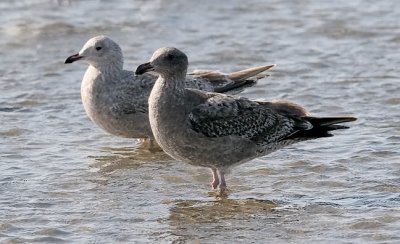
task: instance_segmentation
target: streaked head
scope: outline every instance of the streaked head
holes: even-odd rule
[[[117,63],[115,64],[123,66],[123,57],[121,49],[118,44],[108,37],[103,35],[100,35],[89,39],[78,53],[71,56],[66,59],[64,63],[72,63],[76,61],[81,60],[86,62],[95,67],[107,65],[113,63]]]
[[[136,69],[136,74],[142,74],[150,71],[154,71],[158,73],[163,76],[172,76],[177,74],[181,74],[186,75],[188,64],[188,59],[186,55],[181,51],[176,48],[170,47],[164,47],[155,51],[152,57],[149,62],[141,65]]]

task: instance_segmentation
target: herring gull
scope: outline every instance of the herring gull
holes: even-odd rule
[[[296,104],[284,101],[271,102],[265,101],[256,101],[213,92],[208,92],[185,88],[185,80],[188,64],[187,55],[175,48],[160,48],[153,55],[149,63],[142,64],[137,68],[136,73],[141,74],[150,71],[154,71],[160,75],[151,92],[149,99],[149,118],[152,131],[156,140],[163,150],[173,158],[193,165],[211,168],[213,179],[211,185],[215,189],[219,186],[221,193],[226,189],[225,174],[231,167],[268,154],[290,144],[317,138],[332,136],[329,131],[348,128],[337,124],[341,123],[355,121],[355,117],[314,117],[309,115],[304,108]]]
[[[153,74],[148,74],[135,76],[134,71],[123,70],[123,56],[121,48],[117,43],[107,36],[102,35],[91,38],[78,53],[67,58],[64,63],[72,63],[76,61],[83,61],[89,64],[81,84],[81,97],[84,108],[89,118],[104,130],[111,134],[122,137],[148,139],[151,148],[154,142],[153,137],[148,119],[148,98],[152,88],[158,76]],[[243,70],[229,74],[224,74],[217,71],[202,70],[196,71],[185,77],[184,82],[185,87],[194,88],[206,91],[221,92],[239,92],[245,87],[254,85],[255,81],[266,76],[259,74],[275,66],[273,65],[266,65]]]

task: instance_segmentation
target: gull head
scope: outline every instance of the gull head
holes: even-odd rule
[[[79,60],[84,61],[91,65],[95,67],[99,67],[112,65],[114,63],[118,65],[123,65],[123,57],[121,49],[118,44],[108,37],[103,35],[99,35],[88,40],[79,52],[79,53],[72,55],[65,60],[65,63],[72,63]]]
[[[181,51],[176,48],[170,47],[164,47],[155,51],[152,57],[149,62],[141,65],[137,68],[135,73],[138,75],[151,71],[158,73],[162,76],[174,76],[178,74],[182,75],[186,75],[188,64],[188,59],[186,55]]]

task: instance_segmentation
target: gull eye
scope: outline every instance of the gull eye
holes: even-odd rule
[[[97,51],[101,50],[102,48],[103,47],[99,46],[95,48]]]
[[[166,58],[169,60],[173,60],[175,58],[173,54],[168,54]]]

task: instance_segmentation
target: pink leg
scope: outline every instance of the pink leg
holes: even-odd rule
[[[219,179],[217,171],[217,169],[213,168],[211,168],[212,172],[213,180],[211,184],[213,189],[216,189],[218,186],[220,182]]]

